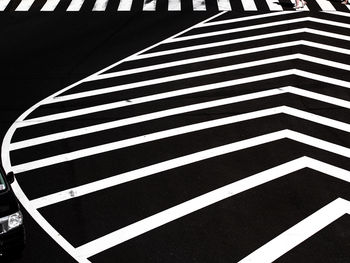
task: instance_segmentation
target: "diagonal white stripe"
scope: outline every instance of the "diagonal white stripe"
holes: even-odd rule
[[[0,11],[4,11],[10,2],[12,0],[1,0],[0,3]]]
[[[206,5],[205,0],[192,0],[193,2],[193,10],[196,11],[205,11],[206,9]]]
[[[156,6],[157,0],[144,0],[143,11],[154,11],[156,10]]]
[[[33,4],[35,0],[22,0],[15,10],[16,11],[28,11]]]
[[[222,187],[197,197],[144,219],[101,237],[77,248],[78,255],[88,258],[99,253],[159,227],[180,218],[216,203],[236,195],[240,193],[282,177],[304,168],[308,168],[313,159],[305,157],[300,158],[259,173]],[[317,161],[319,163],[325,164],[331,173],[329,175],[339,178],[338,171],[340,170],[347,176],[340,178],[349,183],[350,173],[348,171]],[[323,173],[318,167],[312,167],[312,168]],[[260,259],[257,261],[252,262],[261,262]],[[261,261],[264,262],[271,262],[269,261]]]
[[[95,11],[105,11],[107,7],[108,1],[109,0],[96,0],[94,6],[92,10]]]
[[[41,11],[54,11],[58,4],[59,4],[60,0],[47,0],[45,4],[42,8]]]
[[[221,11],[230,11],[232,10],[231,5],[229,0],[217,0],[218,6],[218,10]]]
[[[181,0],[168,0],[168,10],[171,11],[181,11]]]
[[[244,11],[257,11],[257,7],[254,0],[242,0],[241,2],[243,6]]]
[[[283,9],[281,5],[280,5],[278,0],[265,0],[268,6],[270,11],[283,11]]]
[[[281,234],[243,259],[238,262],[241,263],[257,262],[261,263],[269,263],[274,261],[301,243],[341,217],[346,214],[350,214],[350,202],[341,198],[338,198],[306,218],[291,228]],[[324,166],[323,162],[321,165]]]
[[[132,6],[133,1],[127,0],[120,0],[119,6],[118,7],[118,11],[130,11]]]
[[[321,10],[328,11],[336,11],[336,10],[330,1],[326,0],[316,0],[317,4],[320,6]]]
[[[72,0],[69,6],[68,5],[67,11],[79,11],[81,8],[85,0]]]

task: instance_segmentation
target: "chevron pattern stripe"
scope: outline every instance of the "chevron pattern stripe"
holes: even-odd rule
[[[14,190],[22,203],[37,222],[78,262],[104,262],[106,254],[113,261],[117,257],[120,262],[171,260],[170,244],[191,240],[197,244],[191,251],[180,251],[180,262],[213,262],[214,257],[221,255],[223,262],[271,262],[290,255],[325,229],[350,213],[350,165],[350,126],[349,31],[346,12],[275,12],[232,18],[230,12],[223,12],[118,62],[66,88],[39,102],[22,115],[12,126],[5,137],[2,148],[2,157],[6,170],[13,170],[17,175]],[[222,242],[215,244],[216,251],[203,249],[212,235]],[[234,235],[230,231],[237,233],[255,232],[257,241],[249,239],[249,235]],[[125,211],[118,209],[126,202],[130,202],[130,209]],[[288,206],[300,210],[298,215],[291,215]],[[159,193],[150,192],[154,185],[159,186]],[[36,190],[28,186],[37,181]],[[102,200],[110,200],[107,205],[101,205]],[[254,199],[259,205],[252,205]],[[140,246],[146,246],[145,253]]]

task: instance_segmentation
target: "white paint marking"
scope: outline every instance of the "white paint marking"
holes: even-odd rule
[[[163,139],[212,128],[230,124],[259,117],[261,115],[255,116],[255,114],[262,114],[259,112],[255,112],[236,116],[232,116],[224,118],[198,123],[153,133],[114,142],[74,151],[58,155],[37,160],[13,166],[13,170],[15,174],[52,165],[74,160],[124,148]],[[293,115],[316,123],[345,131],[350,133],[350,124],[345,123],[294,109],[284,106],[280,107],[274,108],[275,112]],[[328,143],[328,149],[335,153],[348,157],[350,157],[350,149],[333,144]],[[303,139],[307,137],[309,141],[314,141],[316,145],[321,143],[323,141],[304,135]],[[309,142],[304,141],[303,143],[309,144]]]
[[[77,187],[65,190],[32,200],[34,207],[39,208],[70,199],[128,182],[164,171],[206,159],[218,156],[217,153],[225,154],[228,153],[225,149],[231,149],[231,152],[248,148],[246,147],[236,147],[236,145],[245,144],[246,142],[255,141],[260,143],[254,144],[247,143],[248,146],[253,147],[262,143],[261,136],[259,136],[252,139],[249,139],[223,146],[199,152],[167,161],[129,172]],[[232,117],[231,123],[235,123],[274,115],[283,113],[292,116],[300,118],[330,127],[350,132],[350,125],[348,124],[337,121],[293,108],[285,106],[272,108],[243,114]],[[349,156],[346,149],[334,144],[329,144],[306,135],[300,136],[300,133],[293,133],[294,137],[290,136],[287,138],[326,150],[327,150],[327,145],[332,147],[339,154]],[[73,191],[75,193],[73,198],[70,193]],[[310,142],[306,141],[310,138]],[[315,144],[310,143],[315,141]],[[306,140],[302,138],[307,138]]]
[[[41,11],[54,11],[58,4],[59,4],[60,0],[47,0],[45,4],[41,9]]]
[[[18,199],[19,199],[22,205],[35,221],[44,229],[45,229],[46,233],[53,239],[71,256],[79,263],[92,263],[86,258],[82,257],[78,255],[76,250],[70,243],[66,241],[66,239],[55,230],[37,210],[33,208],[30,202],[23,192],[17,181],[15,179],[15,182],[11,184],[11,186]]]
[[[115,128],[124,126],[171,116],[184,113],[188,113],[194,111],[240,102],[285,93],[282,87],[278,89],[275,89],[238,96],[217,100],[189,105],[165,110],[146,114],[110,122],[77,129],[34,138],[22,141],[11,143],[10,147],[10,151],[16,150],[41,144],[58,140],[79,136]],[[174,92],[169,92],[133,99],[129,102],[122,101],[120,107],[134,105],[138,104],[180,95],[181,90]],[[181,95],[183,95],[189,89],[183,89]]]
[[[337,199],[325,206],[308,217],[275,238],[243,259],[238,263],[247,263],[251,262],[268,263],[274,261],[301,243],[341,217],[346,214],[350,214],[350,202],[341,198],[337,198]]]
[[[35,0],[22,0],[15,10],[16,11],[28,11],[33,4]]]
[[[280,5],[278,0],[265,0],[268,6],[270,11],[283,11],[283,9],[281,5]]]
[[[81,11],[80,10],[85,0],[72,0],[70,4],[67,9],[67,11],[73,12],[77,11]]]
[[[107,7],[108,1],[109,0],[96,0],[94,6],[92,10],[95,11],[105,11]]]
[[[329,45],[319,44],[318,43],[301,40],[289,42],[257,47],[234,51],[199,57],[157,64],[155,65],[129,69],[115,72],[107,73],[99,75],[100,77],[107,78],[117,77],[140,73],[147,72],[154,70],[158,70],[167,68],[185,65],[219,59],[248,54],[267,51],[277,49],[302,45],[308,46],[313,48],[317,48],[325,50],[332,52],[336,52],[344,54],[350,55],[350,51],[347,49],[334,47]],[[306,58],[313,60],[313,57],[309,56]]]
[[[12,0],[1,0],[0,3],[0,11],[4,11],[10,2]]]
[[[257,11],[257,7],[254,0],[242,0],[241,2],[243,6],[244,11]]]
[[[135,57],[129,58],[129,61],[149,58],[168,55],[191,51],[223,46],[230,45],[252,41],[282,36],[287,35],[292,35],[302,33],[308,33],[317,35],[325,37],[334,38],[343,40],[350,41],[350,37],[345,35],[337,34],[319,30],[304,28],[300,28],[302,29],[297,29],[279,32],[260,35],[250,37],[228,40],[205,44],[190,46],[182,48],[178,48],[145,54],[141,54]],[[310,43],[316,43],[315,41]],[[305,40],[300,40],[303,41]]]
[[[230,103],[234,103],[277,95],[284,93],[289,93],[328,103],[345,108],[350,109],[350,102],[332,97],[320,94],[289,86],[279,88],[232,97],[214,101],[195,104],[152,113],[105,123],[63,132],[56,133],[16,142],[10,144],[10,151],[16,150],[41,144],[88,134],[115,128],[123,126],[156,119],[157,118],[163,118],[177,114],[186,113],[197,110],[220,106]],[[193,88],[147,96],[133,99],[129,102],[119,102],[121,103],[120,107],[134,105],[141,103],[153,101],[177,96],[187,94],[194,93]]]
[[[302,157],[256,174],[227,185],[197,197],[175,206],[132,224],[92,241],[77,248],[77,251],[80,256],[88,258],[120,244],[180,218],[221,201],[253,188],[259,186],[277,179],[304,168],[309,167],[309,163],[311,163],[315,160],[307,157]],[[329,175],[339,177],[337,173],[340,170],[346,174],[345,181],[349,183],[350,173],[347,171],[339,168],[322,162],[316,161],[317,163],[321,163],[327,167],[332,173]],[[268,262],[257,260],[252,262]],[[323,172],[318,169],[318,167],[315,167],[317,171]]]
[[[157,0],[144,0],[143,11],[154,11],[156,10],[156,6]]]
[[[206,5],[205,0],[192,0],[193,2],[193,10],[196,11],[206,11]]]
[[[171,11],[181,11],[181,0],[168,0],[168,10]]]
[[[118,11],[130,11],[132,6],[133,1],[127,0],[120,0],[119,6],[118,7]]]
[[[218,10],[221,11],[230,11],[232,10],[231,5],[229,0],[217,0],[218,6]]]
[[[330,1],[326,0],[316,0],[317,4],[320,6],[321,10],[328,11],[336,11],[336,10]]]
[[[240,32],[245,32],[249,30],[254,30],[273,27],[283,25],[306,22],[313,22],[321,24],[330,25],[337,27],[344,28],[348,28],[346,24],[334,21],[327,20],[313,17],[303,17],[301,18],[297,18],[285,20],[266,23],[243,27],[234,28],[223,30],[197,34],[193,35],[185,36],[181,36],[171,39],[167,39],[166,43],[180,42],[183,41],[196,39],[209,37],[222,35]]]

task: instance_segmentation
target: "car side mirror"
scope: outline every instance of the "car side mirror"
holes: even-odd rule
[[[13,172],[9,172],[6,176],[6,178],[9,184],[12,184],[14,181],[14,173]]]

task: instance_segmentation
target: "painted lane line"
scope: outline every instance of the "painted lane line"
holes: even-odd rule
[[[270,90],[243,95],[235,96],[227,98],[194,104],[178,107],[151,113],[136,116],[87,127],[77,129],[34,138],[13,143],[10,146],[10,151],[21,149],[45,143],[64,139],[88,134],[124,126],[157,119],[200,110],[246,101],[286,93],[282,88]],[[149,102],[154,100],[163,99],[170,95],[176,95],[171,92],[170,93],[160,94],[143,97],[136,99],[132,99],[131,103],[122,101],[120,107],[134,105],[145,102]]]
[[[230,11],[232,10],[231,5],[229,0],[217,0],[218,6],[218,10],[221,11]]]
[[[155,11],[156,9],[157,0],[144,0],[143,9],[143,11]]]
[[[254,0],[244,0],[246,1],[241,1],[241,2],[243,6],[244,11],[256,11],[258,10]]]
[[[72,0],[70,4],[67,9],[67,11],[72,12],[80,11],[81,8],[85,0]]]
[[[49,11],[54,11],[58,4],[59,4],[60,0],[47,0],[43,7],[42,7],[40,11],[46,11],[51,12]]]
[[[168,50],[161,51],[143,54],[138,55],[128,59],[128,61],[132,61],[137,60],[157,57],[162,56],[169,55],[186,52],[223,46],[237,44],[252,41],[254,41],[271,38],[282,36],[299,34],[304,33],[314,34],[319,36],[333,38],[348,41],[350,41],[350,37],[343,35],[334,33],[330,33],[325,31],[305,28],[298,28],[300,29],[289,30],[278,32],[265,34],[229,40],[210,43],[191,46],[180,48],[176,48]],[[315,41],[311,43],[316,43]]]
[[[334,85],[341,86],[344,88],[350,88],[350,82],[345,81],[316,74],[301,70],[292,69],[278,72],[264,74],[246,78],[218,83],[210,84],[192,88],[195,90],[212,90],[233,85],[237,85],[262,80],[291,75],[294,75]],[[43,123],[80,116],[103,111],[111,109],[115,109],[126,103],[124,102],[115,102],[102,105],[90,107],[82,109],[66,112],[49,115],[21,121],[17,121],[15,124],[16,128],[26,127]]]
[[[265,141],[261,139],[264,135],[252,138],[198,152],[159,163],[135,170],[124,173],[83,185],[74,188],[68,189],[32,200],[31,201],[32,205],[38,209],[50,205],[67,200],[75,198],[95,192],[149,176],[158,173],[211,158],[256,146],[273,141]],[[284,113],[293,116],[311,121],[312,114],[283,106],[240,115],[238,116],[237,121],[243,121]],[[309,143],[298,133],[289,132],[289,136],[285,135],[286,131],[279,131],[271,134],[277,134],[284,133],[283,138],[287,138],[302,143],[307,144],[320,149],[327,150],[328,146],[336,150],[335,152],[341,155],[345,155],[349,157],[344,149],[335,144],[324,143],[324,141],[318,141],[309,136],[305,135],[307,139],[311,139]],[[322,121],[326,121],[322,117],[318,120],[318,124],[322,124]],[[311,140],[316,144],[310,144]]]
[[[321,10],[333,11],[337,11],[336,10],[330,1],[326,0],[316,0],[317,4],[320,6]]]
[[[193,10],[196,11],[206,11],[206,5],[205,0],[192,0],[193,4]]]
[[[181,0],[168,0],[168,11],[181,11]]]
[[[247,263],[252,262],[269,263],[274,261],[298,245],[338,219],[344,215],[350,214],[350,202],[341,198],[337,198],[337,199],[328,204],[289,229],[281,234],[246,257],[238,262],[241,263]]]
[[[283,9],[281,5],[280,5],[278,1],[274,0],[265,0],[268,6],[270,11],[283,11]]]
[[[83,149],[61,154],[17,165],[12,167],[15,174],[57,164],[91,156],[141,144],[190,133],[204,130],[253,119],[263,117],[261,110],[256,112],[250,113],[218,119],[208,121],[165,130],[118,141],[104,144]],[[323,117],[285,106],[275,108],[271,108],[275,111],[275,114],[280,113],[284,113],[311,121],[329,127],[338,129],[346,132],[350,132],[350,124],[345,123],[335,120],[329,118]],[[340,155],[342,150],[344,156],[350,157],[350,149],[343,147],[342,148],[329,146]]]
[[[280,21],[271,22],[267,23],[249,26],[229,29],[216,31],[213,32],[203,33],[193,35],[178,37],[172,39],[168,39],[165,43],[171,43],[184,41],[215,36],[217,36],[235,33],[241,32],[245,32],[250,30],[254,30],[273,27],[298,23],[305,22],[312,22],[320,24],[331,25],[337,27],[344,28],[348,29],[347,25],[342,23],[323,19],[311,17],[303,17],[301,18],[296,18]]]
[[[307,47],[317,48],[325,50],[332,52],[336,52],[348,55],[350,55],[349,49],[342,48],[338,48],[330,45],[320,44],[308,41],[302,40],[298,40],[294,41],[281,43],[263,46],[252,48],[228,52],[222,52],[218,54],[203,56],[199,57],[180,60],[170,62],[160,63],[159,64],[130,69],[102,74],[98,77],[108,78],[112,78],[134,74],[136,74],[173,67],[214,60],[225,58],[260,52],[262,52],[289,47],[294,47],[300,45],[309,46]],[[310,55],[309,58],[313,58]]]
[[[236,195],[251,189],[280,178],[297,171],[309,167],[309,163],[313,163],[314,159],[306,157],[302,157],[294,160],[264,171],[240,180],[222,187],[187,201],[139,221],[94,240],[76,248],[78,255],[88,258],[127,241],[173,221],[195,212],[199,210]],[[339,178],[338,172],[340,169],[345,176],[340,178],[349,183],[350,172],[328,164],[322,163],[327,166],[332,173],[328,175]],[[316,167],[312,167],[318,171],[324,173]]]
[[[107,7],[108,1],[110,0],[96,0],[96,1],[92,10],[93,11],[105,11]]]
[[[43,228],[50,237],[54,240],[71,256],[79,263],[91,263],[86,257],[82,257],[78,255],[76,249],[60,234],[55,230],[39,212],[35,209],[33,207],[16,180],[11,186],[18,199],[20,200],[21,204],[36,222]]]
[[[132,6],[133,1],[127,0],[120,0],[119,6],[118,7],[118,11],[130,11]]]
[[[16,11],[28,11],[31,7],[33,4],[35,0],[22,0],[15,10]]]
[[[10,2],[12,0],[4,0],[0,1],[0,11],[4,11]]]
[[[289,86],[258,92],[251,93],[218,100],[195,104],[188,106],[184,106],[162,111],[142,115],[105,123],[67,131],[34,138],[16,142],[10,144],[10,151],[16,150],[55,141],[107,130],[128,125],[155,119],[158,118],[162,118],[183,113],[188,113],[192,111],[214,107],[251,100],[288,93],[320,101],[349,109],[350,109],[350,102],[345,100],[339,99],[325,95]],[[124,103],[124,106],[135,105],[141,103],[172,97],[180,94],[173,92],[154,95],[133,99],[129,103]]]

